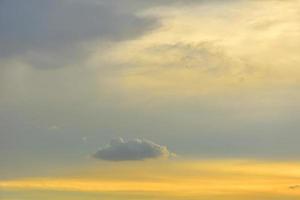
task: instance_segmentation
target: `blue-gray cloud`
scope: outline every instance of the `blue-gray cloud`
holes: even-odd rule
[[[167,158],[173,155],[165,146],[162,146],[148,140],[142,139],[135,139],[126,141],[121,138],[119,138],[111,140],[110,144],[98,150],[94,155],[95,158],[104,160],[113,161],[119,161],[138,160],[142,160],[154,158],[160,158],[162,157]]]
[[[53,0],[30,0],[26,1],[10,0],[0,0],[0,59],[14,57],[14,56],[23,57],[38,66],[55,66],[74,61],[85,54],[81,45],[84,42],[88,42],[99,39],[104,40],[115,40],[113,41],[123,40],[135,37],[143,33],[156,24],[154,19],[137,17],[134,13],[119,10],[113,4],[109,4],[105,1],[101,2],[85,1]]]

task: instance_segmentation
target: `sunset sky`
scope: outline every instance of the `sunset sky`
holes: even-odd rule
[[[295,200],[300,198],[300,38],[300,0],[25,0],[0,0],[0,200],[172,200]]]

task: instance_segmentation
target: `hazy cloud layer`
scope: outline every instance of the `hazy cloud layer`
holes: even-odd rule
[[[155,143],[148,140],[142,139],[135,139],[126,141],[121,138],[119,138],[111,140],[110,144],[98,150],[94,155],[95,158],[104,160],[115,161],[139,160],[141,160],[165,157],[166,158],[167,158],[173,155],[172,154],[167,148],[167,147],[156,144]]]
[[[149,0],[30,0],[26,1],[8,0],[0,0],[0,145],[0,166],[1,176],[9,176],[24,172],[27,164],[29,174],[38,163],[70,163],[72,159],[81,164],[86,155],[98,148],[99,143],[121,135],[125,138],[151,138],[186,156],[215,157],[222,158],[226,157],[283,158],[299,158],[300,152],[299,140],[300,120],[299,94],[300,84],[300,25],[299,0],[287,1],[250,1],[198,0],[192,5],[184,0]],[[39,70],[46,67],[56,70]]]

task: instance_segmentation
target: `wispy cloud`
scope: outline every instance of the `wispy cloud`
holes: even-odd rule
[[[300,15],[296,8],[300,1],[228,1],[224,2],[220,1],[205,1],[201,3],[185,6],[181,5],[163,6],[146,10],[140,16],[154,16],[160,20],[161,26],[156,29],[135,40],[117,43],[110,51],[105,53],[104,58],[109,58],[113,64],[126,65],[131,67],[124,68],[120,77],[114,77],[122,89],[129,93],[139,92],[154,95],[198,96],[210,94],[217,94],[223,91],[238,91],[246,89],[251,92],[258,88],[263,90],[278,87],[288,87],[295,84],[299,74],[298,64],[300,63],[299,57],[296,52],[299,52],[300,35],[299,24]],[[285,10],[285,15],[278,11]],[[213,74],[208,72],[218,72]]]

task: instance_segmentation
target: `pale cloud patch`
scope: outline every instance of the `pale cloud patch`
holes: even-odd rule
[[[94,61],[108,62],[115,66],[121,66],[121,70],[111,78],[116,86],[129,93],[145,93],[153,95],[173,94],[179,96],[195,96],[220,93],[220,91],[255,91],[259,89],[268,89],[276,87],[283,88],[298,85],[299,73],[299,67],[300,60],[297,54],[300,49],[300,26],[299,22],[300,16],[296,8],[300,1],[234,1],[225,3],[216,3],[204,2],[185,6],[181,5],[163,6],[150,9],[138,13],[142,16],[154,16],[160,20],[161,26],[137,39],[118,43],[102,55],[96,54],[92,57]]]

